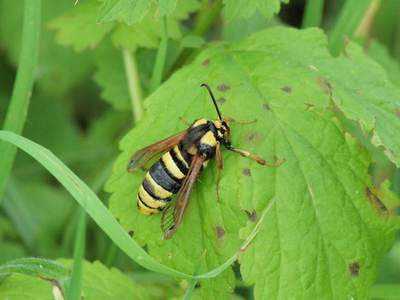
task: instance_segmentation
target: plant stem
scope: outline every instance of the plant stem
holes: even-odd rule
[[[143,115],[142,98],[142,94],[139,76],[135,56],[134,58],[135,53],[130,51],[126,49],[123,49],[123,57],[126,75],[131,102],[134,119],[135,122],[139,121]]]
[[[373,0],[346,0],[330,34],[329,47],[333,55],[337,55],[343,50],[345,38],[351,38],[356,30],[368,9],[372,1]]]
[[[111,268],[113,265],[116,257],[118,253],[118,249],[116,245],[111,241],[108,248],[107,253],[105,257],[104,263],[107,267]]]
[[[165,64],[166,60],[168,45],[168,34],[167,19],[164,15],[161,22],[162,35],[160,44],[157,53],[156,60],[154,65],[152,77],[151,82],[151,90],[154,91],[161,83],[164,71]]]
[[[373,25],[376,14],[377,13],[379,9],[381,4],[381,0],[373,0],[364,16],[356,30],[355,35],[357,36],[368,37],[370,34],[371,29]]]
[[[324,5],[324,0],[307,0],[306,4],[305,11],[303,18],[302,26],[303,28],[312,27],[319,27],[321,23]]]
[[[205,34],[210,28],[214,23],[215,20],[219,15],[221,11],[222,7],[222,0],[217,0],[211,5],[210,6],[209,1],[203,1],[201,10],[200,10],[198,15],[197,16],[195,25],[192,34],[201,36]]]
[[[74,258],[72,272],[70,280],[67,291],[67,300],[79,300],[81,292],[82,273],[82,269],[84,257],[85,250],[86,230],[86,213],[84,209],[80,207],[78,225],[76,233],[76,237],[74,251]]]
[[[41,0],[25,0],[21,50],[18,69],[10,103],[8,109],[4,124],[2,129],[12,131],[18,134],[22,132],[28,110],[34,79],[34,73],[38,57],[39,39],[41,20]],[[17,149],[16,147],[4,142],[0,142],[0,151],[1,155],[0,164],[0,202],[4,192],[5,186],[13,165]]]

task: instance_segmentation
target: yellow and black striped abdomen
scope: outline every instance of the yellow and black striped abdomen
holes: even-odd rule
[[[163,209],[170,200],[172,195],[178,192],[185,177],[188,172],[192,156],[184,150],[181,150],[183,145],[179,144],[161,157],[150,169],[147,173],[139,189],[137,196],[137,205],[140,212],[147,215],[156,213],[162,211]]]

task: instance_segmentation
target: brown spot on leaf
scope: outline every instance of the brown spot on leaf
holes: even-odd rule
[[[369,188],[367,188],[366,191],[368,198],[371,204],[381,213],[388,213],[388,210],[384,204],[378,197],[377,195],[373,193],[373,191]]]
[[[246,210],[244,211],[246,212],[248,219],[252,222],[256,222],[257,218],[257,214],[255,210],[254,210],[251,212],[250,212]]]
[[[355,277],[359,276],[360,268],[360,264],[358,262],[354,262],[350,264],[349,267],[350,274],[354,277]]]
[[[398,109],[395,111],[395,115],[399,118],[400,118],[400,109]]]
[[[203,66],[205,66],[209,65],[210,61],[210,59],[206,58],[208,59],[205,59],[202,63]]]
[[[317,79],[317,83],[322,87],[326,95],[332,96],[332,90],[333,88],[331,84],[327,79],[322,77],[318,77]]]
[[[226,102],[226,99],[223,97],[221,97],[217,99],[218,104],[222,104],[221,105]]]
[[[224,83],[222,83],[218,85],[217,88],[218,91],[224,92],[230,89],[230,86]]]
[[[225,230],[220,226],[218,226],[214,229],[216,230],[216,234],[218,239],[222,238],[225,234]]]
[[[247,133],[246,140],[251,143],[255,143],[261,140],[262,139],[261,135],[257,132],[250,132],[248,135]]]
[[[247,176],[251,176],[251,170],[249,168],[245,168],[245,170],[244,168],[242,172],[243,174],[243,175]]]
[[[289,86],[285,86],[281,87],[281,90],[287,93],[291,93],[292,92],[292,88]]]
[[[262,106],[263,109],[266,110],[271,110],[270,105],[268,103],[264,103]]]

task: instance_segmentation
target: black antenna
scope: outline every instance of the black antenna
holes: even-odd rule
[[[202,83],[201,86],[206,88],[208,91],[211,97],[216,109],[219,119],[222,121],[222,117],[218,106],[217,104],[214,96],[209,85],[205,83]]]

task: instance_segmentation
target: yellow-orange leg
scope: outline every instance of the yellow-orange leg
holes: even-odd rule
[[[239,124],[244,125],[252,124],[257,122],[257,119],[249,120],[238,120],[231,117],[227,117],[223,119],[225,120],[225,121],[229,123],[235,123]]]
[[[237,148],[231,147],[229,150],[237,153],[244,157],[250,158],[251,159],[262,165],[268,166],[271,167],[277,167],[284,163],[286,161],[285,159],[277,160],[274,162],[269,162],[261,157],[250,152],[249,151]]]
[[[223,164],[222,155],[220,143],[217,143],[216,146],[216,156],[215,156],[217,164],[217,174],[216,187],[217,199],[219,203],[220,198],[219,189],[219,185],[223,167]]]

